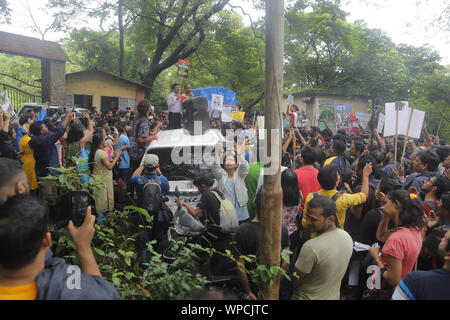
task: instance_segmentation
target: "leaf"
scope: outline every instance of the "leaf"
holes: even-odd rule
[[[93,248],[95,252],[96,253],[101,256],[105,256],[105,252],[102,250],[98,248],[93,247],[95,248]]]

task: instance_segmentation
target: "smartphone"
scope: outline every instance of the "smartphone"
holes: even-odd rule
[[[73,222],[75,227],[80,227],[83,223],[85,219],[87,207],[91,204],[90,196],[87,191],[72,191],[71,194],[71,219]]]

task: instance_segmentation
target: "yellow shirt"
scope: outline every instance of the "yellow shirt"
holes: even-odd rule
[[[29,146],[29,142],[32,138],[27,135],[25,135],[19,139],[19,148],[20,152],[25,152],[21,159],[23,163],[23,169],[27,177],[28,182],[31,190],[38,189],[38,185],[36,176],[35,171],[35,165],[34,150]]]
[[[36,299],[37,291],[37,287],[35,282],[26,285],[10,287],[0,286],[0,300],[34,300]]]
[[[337,158],[337,156],[333,156],[333,157],[328,158],[324,163],[323,167],[327,166],[328,165],[336,158]]]
[[[348,208],[362,204],[366,202],[366,195],[361,192],[354,194],[342,194],[336,201],[337,214],[339,222],[339,228],[344,230],[344,225],[346,217],[346,212]],[[338,192],[336,189],[332,190],[328,190],[320,189],[317,193],[318,195],[325,196],[329,197],[330,199]],[[304,214],[307,210],[308,203],[313,197],[315,193],[310,193],[306,198],[304,207]],[[306,226],[306,216],[307,215],[303,214],[302,221],[302,225],[304,229]],[[311,238],[315,237],[317,233],[311,233]]]

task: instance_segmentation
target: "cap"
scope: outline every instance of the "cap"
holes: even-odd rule
[[[153,154],[145,154],[143,158],[143,163],[144,167],[151,167],[153,168],[157,166],[159,162],[159,159],[157,155]]]

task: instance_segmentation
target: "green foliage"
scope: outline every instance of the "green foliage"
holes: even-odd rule
[[[37,81],[40,77],[41,70],[40,61],[37,59],[19,56],[11,55],[0,53],[0,73],[8,74],[9,75],[22,80],[27,83],[37,86],[42,85]],[[41,89],[29,86],[10,77],[0,75],[0,82],[16,87],[24,91],[37,95],[41,95]]]
[[[11,11],[8,7],[8,2],[5,0],[0,0],[0,24],[6,23],[9,24],[10,22],[10,11]]]

